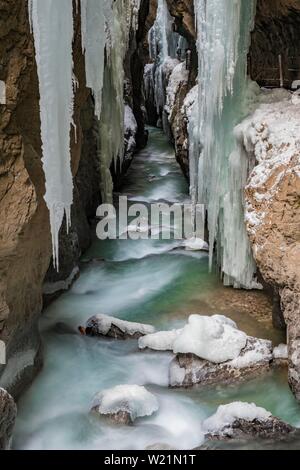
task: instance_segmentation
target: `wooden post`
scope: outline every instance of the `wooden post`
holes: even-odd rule
[[[283,69],[282,56],[280,53],[278,57],[279,61],[279,65],[280,77],[280,87],[283,88],[284,86],[284,78]]]

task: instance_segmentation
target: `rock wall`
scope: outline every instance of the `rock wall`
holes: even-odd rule
[[[58,274],[53,268],[51,258],[52,252],[48,210],[44,201],[45,184],[41,158],[40,118],[39,113],[39,91],[33,39],[30,31],[27,0],[0,0],[0,194],[0,340],[5,342],[7,350],[7,366],[0,366],[0,385],[7,389],[14,397],[18,397],[34,376],[41,366],[42,362],[38,322],[43,306],[69,287],[79,272],[77,265],[81,253],[88,248],[91,241],[90,221],[95,217],[96,209],[100,202],[99,128],[94,116],[94,102],[90,91],[86,88],[84,59],[81,48],[80,11],[75,17],[75,31],[73,49],[75,75],[78,81],[75,98],[74,120],[77,130],[77,140],[71,130],[71,163],[74,180],[74,203],[72,209],[72,225],[69,235],[63,225],[60,234],[60,270]],[[138,125],[137,147],[145,143],[143,114],[140,107],[142,83],[141,71],[142,61],[140,52],[143,47],[145,24],[149,19],[150,5],[153,13],[154,4],[148,0],[143,0],[140,17],[140,26],[137,36],[132,38],[125,65],[129,75],[134,77],[127,97],[133,107]],[[6,90],[6,99],[4,104],[3,89],[4,82]],[[133,100],[133,92],[138,97]],[[130,160],[133,152],[130,148]]]
[[[15,421],[17,412],[17,408],[15,403],[12,397],[4,390],[0,387],[0,450],[9,450],[11,446],[12,435]]]

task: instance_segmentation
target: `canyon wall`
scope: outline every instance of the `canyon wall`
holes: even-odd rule
[[[68,234],[64,223],[60,233],[60,269],[59,274],[53,267],[49,215],[44,199],[45,181],[41,158],[42,154],[40,131],[39,90],[33,38],[30,30],[27,0],[0,0],[0,82],[1,88],[0,123],[0,340],[6,343],[7,365],[0,365],[0,385],[17,398],[32,379],[42,365],[42,358],[38,322],[43,306],[69,287],[79,273],[78,262],[83,251],[87,249],[91,241],[90,222],[94,219],[97,207],[101,201],[100,194],[101,175],[99,161],[99,125],[94,116],[94,101],[90,90],[86,88],[85,63],[81,45],[80,10],[74,17],[75,32],[73,45],[74,73],[78,81],[75,95],[74,114],[77,136],[71,129],[71,164],[74,181],[74,203],[72,207],[72,226]],[[146,22],[151,26],[155,16],[155,1],[141,0],[140,25],[137,36],[132,33],[128,53],[124,65],[127,77],[131,80],[126,102],[132,106],[137,125],[136,146],[128,150],[125,160],[130,163],[135,150],[145,144],[144,116],[139,106],[143,76],[143,48],[147,31]],[[117,185],[127,167],[114,176]],[[5,101],[3,95],[3,83],[5,87]]]

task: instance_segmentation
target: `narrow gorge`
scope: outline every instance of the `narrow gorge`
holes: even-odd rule
[[[300,0],[6,0],[0,0],[0,450],[113,450],[300,449]]]

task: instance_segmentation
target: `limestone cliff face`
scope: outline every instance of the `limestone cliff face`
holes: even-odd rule
[[[287,326],[289,354],[289,378],[291,387],[298,399],[300,398],[300,247],[300,101],[297,94],[280,102],[261,106],[249,121],[249,126],[245,131],[244,139],[248,152],[252,149],[257,163],[250,177],[246,191],[246,208],[247,228],[253,248],[254,257],[264,279],[279,294],[284,321]]]
[[[6,105],[0,105],[0,295],[0,339],[6,343],[7,349],[8,364],[1,378],[0,383],[16,395],[20,392],[19,385],[25,386],[28,379],[39,366],[39,336],[37,330],[37,319],[42,307],[42,284],[50,262],[51,248],[48,211],[43,200],[44,186],[44,179],[41,162],[41,152],[38,86],[33,44],[29,29],[26,1],[1,0],[0,5],[0,54],[1,60],[0,79],[6,83]],[[16,364],[14,358],[18,358],[23,353],[23,360]]]
[[[0,0],[0,196],[0,339],[6,343],[8,361],[6,367],[0,365],[0,384],[17,398],[41,366],[40,341],[38,330],[38,321],[43,305],[69,286],[78,274],[77,264],[81,254],[91,243],[90,220],[95,217],[96,209],[100,202],[99,127],[94,117],[94,103],[90,91],[86,88],[84,59],[81,48],[80,11],[74,18],[75,29],[73,49],[74,72],[79,84],[75,94],[74,119],[77,131],[77,139],[71,130],[71,163],[74,180],[74,203],[72,207],[72,227],[68,235],[64,225],[60,232],[60,270],[58,274],[53,268],[51,258],[52,252],[48,210],[44,201],[45,184],[41,158],[40,118],[39,113],[39,91],[33,39],[30,31],[27,0]],[[128,77],[135,77],[131,81],[127,99],[134,111],[138,125],[137,146],[145,144],[143,112],[142,108],[143,48],[148,29],[155,17],[156,0],[141,0],[140,25],[136,37],[132,34],[130,46],[124,66]],[[6,99],[3,105],[3,83],[6,89]]]
[[[39,106],[39,92],[33,40],[29,26],[27,0],[0,0],[0,55],[1,59],[0,78],[6,85],[6,105],[0,105],[0,322],[0,339],[5,342],[7,350],[7,366],[0,366],[0,384],[17,397],[29,382],[41,365],[40,342],[37,323],[43,306],[43,286],[45,278],[51,294],[72,274],[82,251],[88,247],[90,240],[88,217],[94,215],[99,199],[99,171],[95,160],[97,153],[97,132],[94,127],[93,105],[89,92],[85,86],[84,60],[81,52],[79,20],[77,16],[74,49],[74,65],[79,84],[76,94],[74,120],[77,127],[77,142],[72,132],[71,139],[72,170],[74,177],[74,204],[72,210],[72,228],[68,237],[63,227],[60,236],[60,257],[61,269],[59,273],[53,270],[51,260],[51,242],[48,211],[43,198],[45,190],[44,174],[42,169]]]
[[[11,442],[12,434],[17,412],[17,408],[13,399],[6,391],[0,388],[0,450],[9,450],[11,446]]]

